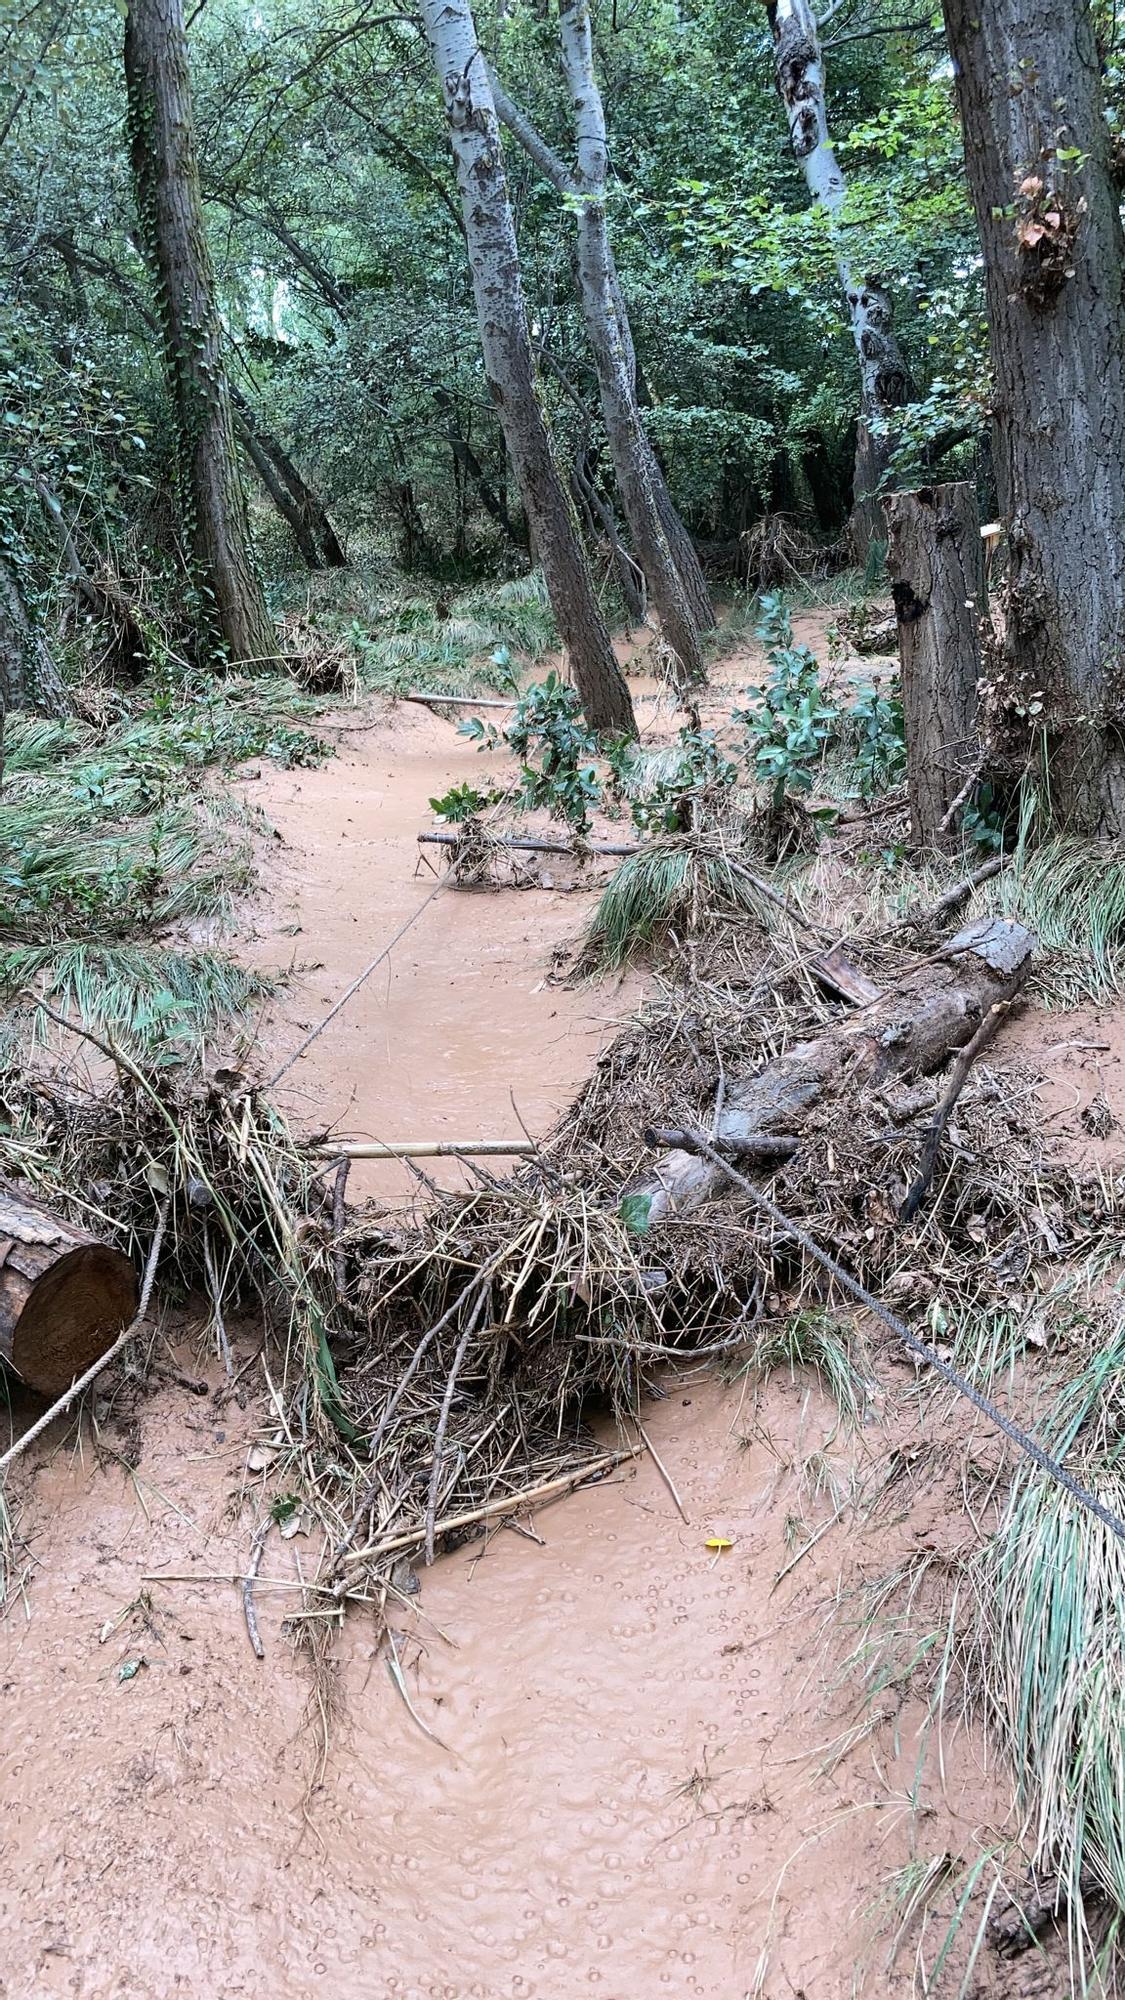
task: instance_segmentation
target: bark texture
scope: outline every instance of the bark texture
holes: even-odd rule
[[[480,49],[468,0],[423,0],[422,12],[442,90],[457,173],[485,369],[560,634],[589,724],[595,729],[636,734],[631,697],[617,664],[551,448],[536,389],[515,233],[488,70]]]
[[[914,394],[910,372],[894,332],[892,298],[876,275],[861,275],[853,267],[837,231],[836,259],[860,373],[860,419],[857,443],[852,538],[861,559],[872,539],[882,539],[878,488],[894,450],[894,414]],[[778,90],[786,113],[792,150],[802,169],[811,198],[823,208],[835,226],[846,199],[846,182],[832,146],[827,116],[824,67],[815,15],[809,0],[768,0]],[[874,428],[877,419],[892,426],[889,430]]]
[[[681,578],[657,500],[655,463],[637,404],[633,347],[607,229],[606,210],[607,133],[603,104],[596,77],[588,0],[559,0],[561,54],[575,122],[576,156],[575,191],[578,197],[577,266],[580,305],[595,364],[609,450],[625,516],[663,635],[687,683],[702,683],[706,678],[698,625]]]
[[[222,359],[222,337],[203,218],[182,0],[130,0],[126,17],[124,54],[133,177],[140,235],[153,273],[168,382],[174,411],[181,508],[199,588],[203,615],[232,663],[276,658],[277,645],[252,558],[245,500],[238,468],[230,397]]]
[[[28,1385],[43,1395],[56,1396],[108,1348],[136,1313],[138,1290],[133,1264],[122,1252],[54,1216],[0,1191],[0,1354]]]
[[[984,606],[984,564],[975,491],[969,482],[954,482],[886,496],[885,504],[888,537],[888,562],[898,625],[912,839],[916,846],[932,845],[940,836],[944,820],[976,764],[976,718],[980,670],[980,621]]]
[[[576,288],[595,365],[601,406],[622,506],[653,604],[659,612],[666,639],[681,658],[689,680],[704,676],[698,636],[715,625],[715,613],[697,550],[672,500],[641,417],[635,349],[607,226],[605,204],[607,138],[604,110],[597,82],[587,0],[564,0],[560,7],[560,31],[564,65],[575,118],[577,166],[573,174],[493,79],[497,114],[550,182],[574,204],[577,223]],[[676,632],[682,635],[683,647],[676,646]]]
[[[1122,314],[1122,229],[1113,181],[1092,9],[1082,0],[945,0],[944,10],[965,140],[966,166],[984,254],[993,377],[994,461],[1001,515],[1008,528],[1010,580],[993,707],[1010,718],[1016,738],[1032,701],[1043,703],[1053,813],[1078,831],[1120,833],[1125,827],[1123,647],[1125,643],[1125,357]]]
[[[1014,995],[1030,969],[1034,940],[1020,925],[988,918],[953,937],[938,960],[917,965],[891,994],[845,1019],[814,1040],[798,1044],[753,1075],[733,1081],[717,1123],[717,1139],[743,1142],[755,1135],[797,1134],[805,1114],[827,1095],[871,1091],[889,1079],[929,1074],[941,1068],[952,1052],[968,1043],[993,1004]],[[692,1212],[725,1183],[709,1161],[678,1149],[663,1156],[654,1181],[643,1190],[652,1196],[651,1219]]]

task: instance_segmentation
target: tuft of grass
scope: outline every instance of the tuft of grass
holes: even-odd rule
[[[1010,863],[992,886],[989,903],[1003,914],[1015,916],[1035,931],[1049,959],[1039,982],[1048,997],[1063,1006],[1101,999],[1125,989],[1125,851],[1120,844],[1094,843],[1056,836],[1031,849],[1021,841]]]
[[[780,1369],[787,1370],[793,1381],[799,1372],[813,1374],[845,1420],[854,1425],[862,1419],[874,1386],[856,1354],[856,1336],[854,1328],[820,1309],[804,1309],[788,1315],[783,1321],[760,1330],[742,1372],[760,1381]]]
[[[1125,1544],[1059,1485],[1029,1466],[1016,1473],[1002,1524],[978,1559],[974,1575],[976,1615],[967,1643],[969,1681],[984,1687],[991,1722],[1014,1773],[1030,1863],[1039,1880],[1057,1884],[1060,1910],[1066,1909],[1078,1992],[1095,1987],[1097,1954],[1085,1921],[1084,1896],[1093,1884],[1110,1906],[1115,1931],[1125,1916],[1125,1657]],[[1044,1428],[1051,1450],[1071,1463],[1093,1492],[1119,1516],[1125,1511],[1125,1326],[1119,1325],[1057,1398]]]
[[[167,946],[135,943],[105,945],[82,941],[53,945],[0,947],[0,991],[11,998],[30,992],[108,1036],[118,1045],[144,1055],[169,1042],[203,1037],[275,989],[275,980],[240,965],[221,952],[206,950],[181,951]],[[33,1031],[40,1036],[48,1024],[31,1002]]]
[[[377,607],[368,624],[356,619],[349,630],[358,655],[361,681],[368,688],[399,694],[422,687],[441,693],[457,694],[511,688],[514,653],[535,663],[558,642],[546,589],[538,572],[497,585],[473,587],[448,604],[424,597],[401,598]]]
[[[706,914],[742,914],[752,916],[769,929],[772,911],[746,871],[719,849],[708,849],[689,839],[656,840],[622,861],[604,889],[588,925],[583,956],[588,965],[617,970],[669,936],[677,928],[695,929]]]

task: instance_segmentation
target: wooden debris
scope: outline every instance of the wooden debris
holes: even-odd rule
[[[107,1350],[137,1310],[138,1286],[133,1264],[123,1252],[50,1213],[7,1194],[0,1194],[0,1355],[31,1388],[44,1395],[57,1395]]]

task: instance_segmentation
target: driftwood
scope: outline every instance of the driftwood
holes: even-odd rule
[[[952,1053],[970,1043],[994,1003],[1012,998],[1030,970],[1034,939],[1021,925],[989,918],[962,931],[936,956],[911,969],[892,992],[841,1020],[818,1038],[798,1044],[754,1074],[731,1081],[716,1123],[713,1143],[719,1151],[750,1152],[761,1135],[799,1136],[802,1116],[830,1095],[877,1089],[893,1076],[905,1079],[937,1072]],[[650,1219],[693,1211],[713,1194],[724,1178],[710,1160],[675,1147],[660,1160],[654,1177],[641,1191],[651,1195]]]
[[[41,1209],[0,1192],[0,1355],[29,1386],[43,1395],[58,1395],[109,1347],[136,1312],[138,1291],[133,1265],[124,1253]]]

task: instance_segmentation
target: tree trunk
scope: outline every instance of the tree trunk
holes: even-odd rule
[[[575,455],[571,477],[573,494],[580,513],[585,518],[591,537],[604,536],[609,548],[614,570],[630,626],[638,626],[645,622],[647,611],[643,574],[624,546],[611,508],[598,490],[594,474],[588,463],[588,445],[583,441]]]
[[[643,424],[637,399],[635,350],[606,225],[605,198],[607,143],[604,110],[596,79],[587,0],[561,0],[560,27],[563,61],[575,115],[577,170],[573,175],[534,127],[492,79],[497,113],[557,190],[573,202],[577,221],[576,290],[594,360],[604,421],[623,511],[665,636],[688,683],[706,679],[699,634],[714,625],[714,613],[698,556],[673,504]]]
[[[468,0],[423,0],[423,16],[442,89],[458,177],[484,365],[561,637],[589,724],[595,729],[636,734],[631,698],[616,661],[551,449],[536,390],[515,234],[487,65],[481,53]]]
[[[236,433],[271,502],[292,533],[298,551],[309,570],[316,571],[324,567],[320,550],[303,514],[279,475],[263,444],[246,418],[239,411],[235,417]]]
[[[1030,969],[1034,939],[1020,925],[988,918],[957,934],[936,961],[922,962],[879,1001],[852,1014],[813,1041],[798,1044],[751,1076],[731,1081],[714,1136],[740,1144],[755,1135],[799,1134],[801,1119],[826,1097],[873,1090],[891,1078],[935,1073],[953,1052],[968,1043],[993,1004],[1014,995]],[[713,1165],[697,1155],[677,1150],[663,1156],[655,1180],[642,1191],[651,1194],[650,1220],[692,1212],[725,1184]]]
[[[888,557],[898,626],[912,839],[916,848],[935,844],[947,814],[973,771],[976,758],[977,689],[981,671],[979,632],[984,606],[984,564],[975,491],[967,481],[887,495]]]
[[[44,708],[53,713],[61,713],[66,704],[59,672],[42,635],[33,626],[20,593],[15,571],[0,557],[0,714],[4,719],[13,710]]]
[[[175,427],[181,507],[200,597],[199,613],[232,664],[275,659],[277,644],[253,562],[245,502],[238,469],[230,397],[222,360],[222,336],[203,221],[182,0],[128,0],[124,50],[132,165],[140,235],[153,271]]]
[[[0,1356],[36,1392],[50,1397],[59,1394],[112,1344],[137,1311],[138,1289],[133,1265],[124,1253],[43,1210],[0,1192]]]
[[[1006,717],[1014,747],[1046,746],[1052,814],[1076,831],[1120,834],[1125,828],[1125,753],[1122,740],[1125,657],[1125,349],[1122,330],[1123,234],[1112,177],[1093,15],[1085,0],[945,0],[944,11],[964,132],[967,173],[983,249],[993,375],[993,438],[1000,513],[1008,528],[1009,585],[992,702],[1002,727]]]
[[[588,0],[560,0],[559,15],[563,67],[571,97],[576,132],[577,262],[579,301],[596,368],[608,446],[624,513],[664,638],[687,685],[706,681],[699,634],[662,521],[652,479],[652,460],[636,400],[634,371],[630,366],[631,342],[621,329],[624,307],[608,236],[605,210],[607,147],[605,116],[595,71]]]
[[[510,517],[505,496],[493,488],[476,453],[458,425],[456,407],[453,397],[447,390],[438,387],[434,392],[434,400],[443,420],[446,438],[456,462],[469,478],[485,510],[502,530],[506,537],[517,547],[526,548],[526,541]]]
[[[248,400],[232,381],[229,385],[235,430],[270,499],[293,533],[299,551],[310,570],[346,566],[347,559],[325,507],[278,440],[262,423]]]
[[[837,225],[846,195],[846,183],[832,147],[827,119],[824,68],[815,15],[809,0],[766,0],[774,43],[777,87],[785,109],[793,152],[802,168],[810,195],[828,215],[860,373],[860,424],[857,442],[855,501],[851,536],[858,560],[864,560],[879,524],[880,506],[876,495],[895,448],[894,414],[913,394],[910,372],[894,333],[892,299],[876,275],[861,277],[851,266]]]

